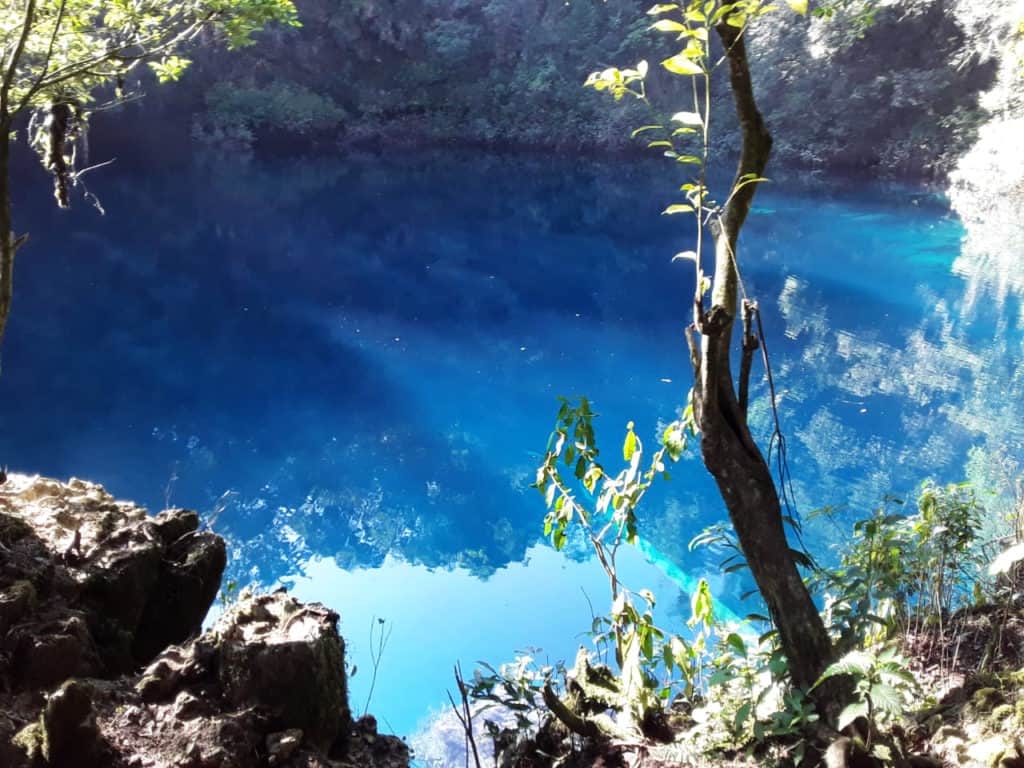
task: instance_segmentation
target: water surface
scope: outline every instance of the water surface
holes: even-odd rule
[[[200,158],[156,170],[125,164],[95,172],[90,184],[108,211],[104,218],[83,204],[68,213],[54,210],[40,174],[24,172],[15,214],[33,238],[19,258],[14,311],[3,355],[0,456],[15,469],[57,476],[84,475],[155,510],[171,504],[197,508],[231,541],[230,580],[269,587],[280,582],[337,610],[350,645],[353,708],[361,713],[371,686],[375,633],[390,630],[370,708],[393,730],[410,735],[430,710],[444,705],[453,662],[506,661],[528,646],[542,646],[538,658],[571,660],[593,615],[607,610],[606,580],[582,547],[559,556],[541,541],[542,501],[529,486],[562,395],[587,394],[600,412],[599,437],[614,457],[629,419],[649,446],[685,401],[690,379],[683,337],[693,277],[670,256],[691,246],[687,221],[658,214],[671,197],[673,178],[662,164],[446,152],[222,163]],[[887,492],[909,493],[926,475],[950,482],[968,475],[992,487],[1021,456],[1024,316],[1018,292],[991,294],[966,278],[961,227],[940,199],[917,189],[779,181],[761,189],[741,242],[744,287],[762,305],[799,511],[830,504],[863,515]],[[641,509],[641,532],[662,563],[629,553],[622,564],[630,586],[657,592],[663,622],[677,628],[688,615],[687,585],[707,574],[726,607],[739,612],[740,576],[715,576],[713,552],[688,553],[686,543],[704,526],[725,518],[715,488],[692,455]],[[768,438],[771,412],[763,396],[751,408],[757,434]],[[836,534],[825,522],[808,529],[808,545],[821,551]]]

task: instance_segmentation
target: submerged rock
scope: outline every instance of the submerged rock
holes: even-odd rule
[[[0,489],[0,763],[4,768],[165,766],[177,768],[246,768],[250,766],[408,766],[408,748],[396,737],[378,735],[372,717],[353,724],[348,706],[343,642],[337,632],[338,615],[321,605],[302,605],[283,591],[244,597],[224,613],[208,632],[198,635],[204,617],[217,592],[225,561],[224,540],[200,527],[196,513],[170,509],[153,518],[134,505],[116,501],[99,486],[76,480],[66,483],[14,475]]]

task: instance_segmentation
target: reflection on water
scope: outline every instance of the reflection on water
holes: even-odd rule
[[[378,568],[343,568],[332,558],[313,557],[300,565],[298,573],[283,579],[301,600],[322,600],[330,594],[342,608],[341,628],[353,657],[361,660],[349,692],[354,713],[362,714],[373,679],[373,664],[370,656],[371,628],[382,617],[390,631],[377,672],[371,710],[401,733],[409,733],[413,725],[425,719],[424,704],[437,711],[445,705],[444,690],[455,690],[451,664],[460,659],[470,668],[475,659],[508,660],[513,652],[540,647],[539,658],[572,659],[579,644],[587,644],[593,612],[607,601],[608,585],[603,573],[594,563],[569,561],[547,546],[535,544],[516,562],[505,565],[483,579],[467,568],[432,569],[389,555]],[[681,625],[688,616],[678,605],[678,585],[634,550],[624,551],[619,563],[625,584],[643,584],[662,597],[657,619],[668,626]]]
[[[358,672],[352,702],[359,709],[370,679],[369,625],[382,616],[395,627],[379,671],[373,711],[407,734],[430,708],[442,705],[452,662],[505,661],[525,645],[544,646],[553,658],[571,657],[591,618],[582,586],[599,614],[607,609],[607,586],[582,545],[561,556],[539,543],[542,501],[529,487],[561,395],[586,394],[596,402],[608,456],[631,419],[649,445],[685,399],[689,378],[682,334],[691,276],[667,257],[687,246],[685,227],[659,214],[672,180],[661,163],[605,164],[523,156],[434,153],[389,158],[364,156],[269,163],[194,164],[168,173],[107,169],[92,182],[109,213],[105,219],[82,207],[66,216],[51,209],[44,179],[18,185],[39,207],[18,208],[19,224],[34,236],[19,266],[17,299],[4,352],[1,458],[19,470],[91,477],[155,509],[172,503],[198,507],[232,543],[229,578],[268,586],[282,582],[339,610]],[[764,188],[743,237],[745,289],[762,302],[799,508],[845,504],[849,515],[864,513],[887,491],[908,492],[927,474],[948,482],[970,474],[991,484],[1024,456],[1021,299],[1012,287],[979,301],[961,266],[963,229],[940,200],[914,189],[862,187],[804,189],[781,180]],[[680,623],[692,580],[715,569],[716,553],[686,551],[693,534],[724,516],[714,485],[692,455],[646,498],[639,520],[653,566],[631,555],[632,587],[655,589],[668,622]],[[715,578],[716,594],[742,616],[740,575]],[[758,434],[770,434],[770,409],[762,396],[750,408]],[[810,530],[809,541],[825,544],[825,532]],[[1020,252],[1004,269],[1023,269]]]

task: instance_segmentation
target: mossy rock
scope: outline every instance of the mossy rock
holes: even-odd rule
[[[29,535],[33,534],[33,529],[28,523],[16,517],[5,514],[0,514],[0,544],[9,547],[21,539]]]
[[[19,580],[12,584],[0,594],[0,636],[5,635],[8,629],[37,607],[37,591],[31,582],[27,580]]]
[[[999,768],[1002,759],[1013,751],[1013,744],[1009,743],[1004,736],[994,736],[967,746],[967,755],[970,759],[989,768]]]
[[[1016,720],[1015,716],[1016,712],[1014,707],[1009,704],[1001,704],[993,708],[988,720],[995,730],[1004,730]]]
[[[80,681],[72,679],[67,681],[49,697],[37,721],[23,728],[13,739],[14,744],[25,752],[32,765],[74,766],[84,768],[95,765],[100,753],[98,734],[92,715],[92,700],[88,687]]]
[[[999,705],[1004,703],[1004,698],[1003,694],[999,689],[990,687],[981,688],[974,692],[971,701],[973,708],[980,712],[989,712]]]
[[[15,735],[12,740],[13,744],[24,752],[32,765],[42,764],[45,760],[46,745],[45,730],[38,721],[25,727]]]

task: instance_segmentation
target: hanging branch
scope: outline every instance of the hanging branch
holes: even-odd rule
[[[760,346],[758,336],[752,333],[752,318],[757,309],[757,303],[744,298],[742,305],[742,318],[743,330],[741,363],[740,367],[738,405],[745,420],[748,413],[749,389],[749,383],[754,353]]]

